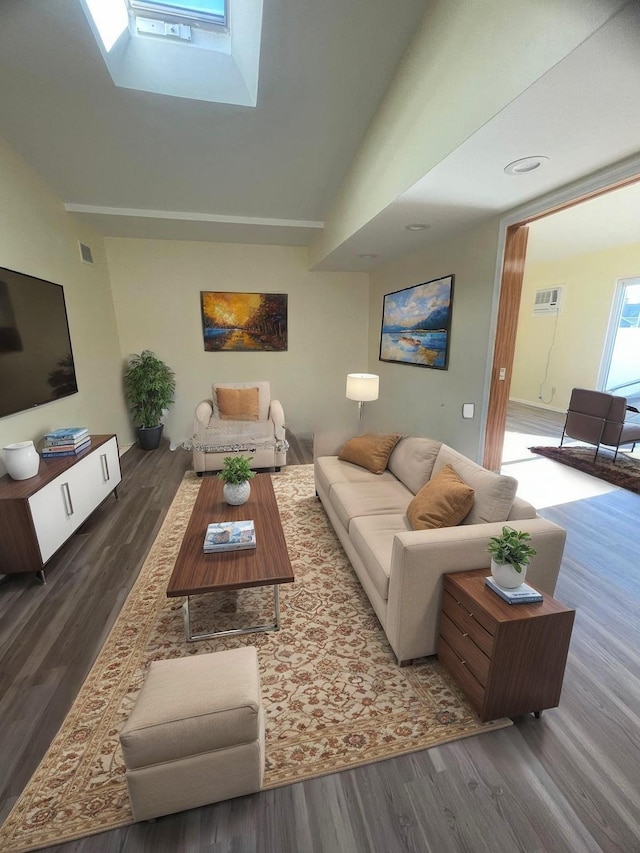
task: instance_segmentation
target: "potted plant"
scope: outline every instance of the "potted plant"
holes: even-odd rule
[[[149,450],[155,449],[159,446],[163,430],[162,418],[165,410],[174,401],[175,381],[174,372],[150,350],[144,350],[139,354],[131,355],[124,375],[125,392],[132,417],[137,427],[139,444],[142,449]]]
[[[492,555],[491,566],[492,575],[496,583],[503,588],[512,589],[524,582],[528,564],[536,552],[530,544],[531,536],[528,532],[515,530],[507,526],[503,526],[501,535],[490,538],[487,550]]]
[[[223,493],[225,498],[230,505],[239,505],[244,503],[248,500],[250,493],[250,485],[249,480],[255,476],[255,472],[250,468],[251,457],[240,456],[224,457],[223,467],[216,475],[224,482]]]

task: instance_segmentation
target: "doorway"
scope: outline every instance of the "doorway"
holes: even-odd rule
[[[603,187],[593,188],[580,196],[561,203],[549,204],[548,209],[538,210],[506,226],[504,252],[501,272],[500,295],[491,373],[489,381],[489,397],[486,422],[483,461],[484,466],[491,470],[499,471],[501,464],[514,353],[527,243],[527,225],[550,216],[550,214],[581,206],[583,202],[605,196],[625,187],[640,186],[640,176],[636,173]],[[639,379],[638,388],[640,394],[640,372],[635,378]]]

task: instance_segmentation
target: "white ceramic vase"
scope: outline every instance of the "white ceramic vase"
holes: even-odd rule
[[[514,567],[509,563],[497,563],[492,558],[491,563],[491,574],[496,584],[502,588],[507,589],[513,589],[525,582],[527,565],[522,566],[522,570],[519,574]]]
[[[33,477],[38,473],[40,461],[40,457],[34,445],[33,441],[24,441],[7,445],[3,448],[5,465],[8,473],[14,480],[24,480]]]
[[[249,499],[250,493],[250,482],[247,480],[239,484],[225,483],[223,487],[223,494],[228,504],[233,505],[239,505],[243,504]]]

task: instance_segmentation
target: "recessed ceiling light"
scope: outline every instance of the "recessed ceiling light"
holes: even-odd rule
[[[414,231],[420,231],[428,229],[430,227],[428,224],[416,223],[412,223],[414,224],[409,224],[405,226],[405,230]]]
[[[373,253],[361,253],[363,254],[359,254],[359,258],[366,260],[369,260],[378,258],[378,255]]]
[[[512,162],[504,168],[504,172],[509,175],[521,175],[530,173],[537,170],[550,160],[545,156],[529,156],[531,157],[522,158]]]

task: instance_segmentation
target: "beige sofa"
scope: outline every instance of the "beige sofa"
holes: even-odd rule
[[[487,550],[488,538],[501,532],[504,523],[530,533],[537,553],[528,568],[526,580],[548,593],[553,595],[561,563],[566,534],[561,527],[539,516],[533,506],[516,496],[517,480],[488,471],[441,442],[425,438],[410,436],[401,438],[395,447],[382,474],[375,474],[364,468],[337,458],[345,436],[318,436],[314,440],[314,469],[317,494],[377,615],[400,665],[421,657],[436,654],[443,574],[490,567],[490,556]],[[412,531],[406,517],[407,506],[424,484],[447,464],[474,490],[474,504],[460,526]]]

